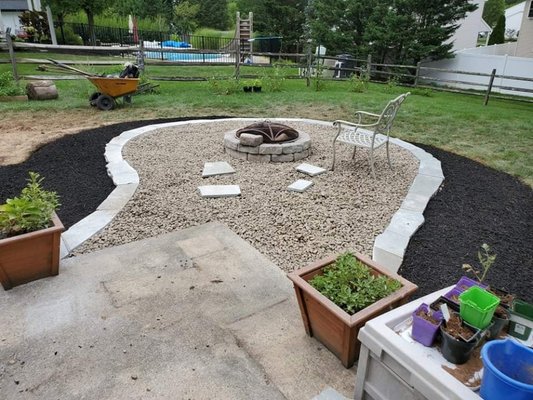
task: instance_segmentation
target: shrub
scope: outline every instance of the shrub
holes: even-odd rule
[[[354,74],[350,77],[349,82],[349,90],[352,92],[358,93],[362,93],[366,91],[368,87],[368,77],[365,75],[360,75]]]
[[[381,299],[386,297],[400,288],[401,283],[384,275],[374,276],[369,268],[361,262],[351,253],[346,253],[339,256],[333,265],[325,268],[322,275],[317,275],[309,282],[312,286],[345,311],[350,314],[354,314]]]
[[[11,96],[24,95],[26,91],[15,81],[13,76],[11,72],[0,73],[0,96]]]
[[[27,186],[23,189],[20,196],[12,199],[7,199],[6,203],[0,206],[0,231],[6,236],[12,236],[34,231],[49,227],[53,212],[59,207],[58,195],[54,192],[44,190],[41,185],[43,179],[38,173],[30,172]]]
[[[216,94],[225,95],[229,95],[238,92],[241,88],[241,84],[237,79],[233,78],[215,77],[211,77],[208,81],[208,86],[211,91]]]

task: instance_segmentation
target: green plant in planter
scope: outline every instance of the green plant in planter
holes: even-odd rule
[[[400,282],[382,275],[380,276],[374,276],[368,267],[362,263],[351,253],[346,253],[339,256],[333,265],[325,268],[322,275],[317,275],[308,283],[349,314],[354,314],[381,299],[398,290],[401,286]]]
[[[8,199],[5,204],[0,206],[0,236],[4,236],[8,237],[30,232],[49,227],[53,212],[59,207],[58,195],[54,192],[44,190],[41,185],[43,179],[38,173],[30,172],[27,186],[23,189],[20,196],[12,199]]]
[[[17,82],[15,81],[13,76],[11,72],[0,73],[0,96],[15,96],[24,95],[25,91],[23,87],[19,86]]]

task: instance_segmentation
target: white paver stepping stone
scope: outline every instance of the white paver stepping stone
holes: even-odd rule
[[[225,162],[207,162],[204,164],[204,168],[202,173],[202,177],[206,177],[226,174],[230,174],[235,173],[235,169],[228,163],[224,161]]]
[[[288,186],[288,190],[290,191],[299,192],[303,192],[315,184],[311,181],[300,179]]]
[[[326,169],[319,167],[306,163],[302,163],[296,167],[296,170],[311,176],[316,176],[326,172]]]
[[[233,197],[240,196],[241,193],[239,185],[208,185],[206,186],[199,186],[198,189],[202,197],[210,198],[227,197]]]

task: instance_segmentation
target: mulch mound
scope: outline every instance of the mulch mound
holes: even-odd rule
[[[533,302],[533,190],[510,175],[492,169],[474,161],[430,146],[416,144],[440,160],[446,178],[439,192],[430,202],[424,214],[426,221],[411,240],[399,273],[419,286],[418,297],[455,283],[463,275],[462,264],[469,263],[478,268],[477,253],[482,243],[488,243],[497,255],[497,259],[486,279],[492,285],[515,293],[521,298],[529,302]],[[64,137],[39,149],[24,163],[8,166],[0,166],[0,202],[19,194],[26,181],[29,171],[39,172],[45,179],[43,186],[58,193],[62,204],[58,214],[66,229],[94,211],[115,187],[107,175],[104,157],[105,145],[114,137],[127,130],[150,124],[195,119],[213,119],[221,117],[182,118],[127,122],[84,131],[78,134]]]

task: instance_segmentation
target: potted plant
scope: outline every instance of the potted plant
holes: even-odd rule
[[[319,260],[304,268],[292,272],[288,276],[293,282],[306,333],[316,338],[338,357],[346,368],[350,368],[359,356],[360,343],[357,338],[359,330],[369,320],[405,303],[413,292],[417,289],[416,285],[380,266],[368,258],[360,254],[344,253],[338,257],[332,256]]]
[[[262,90],[262,83],[261,79],[255,79],[252,83],[252,88],[253,92],[261,92]]]
[[[478,343],[479,343],[481,336],[480,330],[469,325],[462,321],[457,313],[451,311],[449,320],[444,322],[440,327],[441,335],[441,351],[445,359],[455,364],[465,364],[469,359],[471,354]]]
[[[58,274],[60,243],[60,235],[64,228],[54,211],[59,205],[57,193],[43,190],[41,184],[43,179],[36,173],[30,171],[27,185],[22,191],[20,196],[7,200],[5,204],[0,206],[0,282],[6,291],[15,286],[38,279]]]
[[[489,332],[487,336],[488,340],[496,339],[500,334],[509,324],[510,318],[510,314],[509,310],[500,304],[494,312],[492,325],[489,328]]]
[[[442,311],[433,311],[427,304],[423,303],[412,313],[413,324],[412,322],[412,335],[413,339],[427,347],[431,347],[435,339],[443,319]]]

